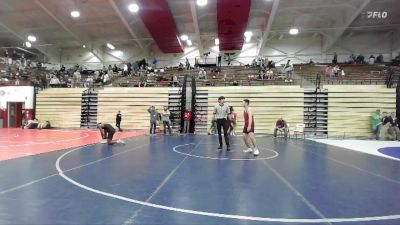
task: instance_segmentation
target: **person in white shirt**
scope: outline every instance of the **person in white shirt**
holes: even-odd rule
[[[79,71],[80,70],[76,70],[73,75],[72,84],[72,88],[74,88],[78,86],[79,86],[79,84],[81,80],[81,75]]]
[[[103,77],[103,83],[105,84],[109,82],[110,80],[110,78],[108,74],[105,74]]]
[[[58,86],[60,84],[60,80],[55,76],[53,76],[50,80],[50,86],[53,87]]]
[[[92,76],[88,76],[86,80],[85,85],[86,88],[90,87],[93,83],[93,77]]]
[[[124,63],[123,70],[123,75],[125,75],[123,76],[128,75],[128,67],[126,63]]]
[[[199,72],[198,79],[203,79],[207,80],[207,76],[206,72],[202,67]]]
[[[345,75],[345,70],[344,72],[343,68],[340,68],[340,72],[342,77],[346,76]]]
[[[266,79],[273,79],[273,71],[269,68],[266,72]]]

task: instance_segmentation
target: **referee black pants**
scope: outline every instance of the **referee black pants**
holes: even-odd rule
[[[218,134],[219,140],[219,145],[221,146],[223,145],[222,140],[221,128],[223,128],[224,133],[224,137],[226,145],[229,146],[228,126],[228,120],[226,119],[217,119],[216,121]]]

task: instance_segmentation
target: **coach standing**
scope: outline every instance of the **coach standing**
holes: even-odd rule
[[[223,144],[222,141],[221,128],[223,128],[225,141],[227,147],[227,151],[230,151],[229,138],[228,133],[227,131],[229,126],[228,121],[227,119],[230,113],[230,111],[229,107],[225,102],[225,97],[222,96],[218,98],[218,104],[216,105],[214,109],[214,113],[216,121],[218,133],[219,141],[219,145],[218,149],[222,149]]]

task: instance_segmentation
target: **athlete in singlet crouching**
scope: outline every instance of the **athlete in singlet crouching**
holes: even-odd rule
[[[97,126],[100,132],[103,139],[107,139],[107,144],[112,145],[118,143],[124,144],[125,143],[121,140],[116,140],[118,141],[113,140],[113,137],[116,131],[112,125],[108,124],[98,123]]]
[[[243,135],[245,144],[247,148],[247,149],[243,151],[246,153],[253,153],[255,157],[259,155],[259,151],[257,147],[256,142],[254,131],[255,126],[254,115],[253,111],[252,110],[249,106],[250,102],[247,98],[243,100],[244,114],[244,124]]]

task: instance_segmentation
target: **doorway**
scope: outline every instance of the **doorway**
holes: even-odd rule
[[[24,104],[23,102],[9,102],[8,105],[8,127],[11,128],[18,128],[22,126],[22,112]]]

